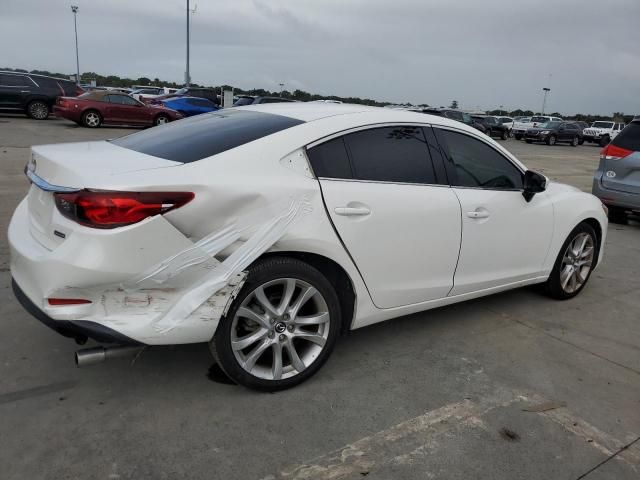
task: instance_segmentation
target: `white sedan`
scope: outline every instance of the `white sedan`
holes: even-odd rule
[[[208,342],[219,365],[234,381],[254,389],[275,390],[290,387],[312,376],[329,357],[339,333],[389,319],[527,285],[542,283],[553,298],[568,299],[581,292],[602,256],[607,228],[606,210],[596,197],[532,172],[496,142],[460,122],[419,113],[354,105],[287,103],[234,108],[190,118],[109,141],[37,146],[25,171],[32,184],[28,194],[15,211],[9,229],[14,292],[23,306],[43,323],[83,344],[88,338],[115,346],[79,350],[75,355],[79,366],[154,345]]]

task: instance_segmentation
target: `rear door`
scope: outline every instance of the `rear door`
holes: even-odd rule
[[[446,297],[453,284],[453,276],[459,252],[461,229],[460,208],[458,200],[451,189],[436,172],[429,153],[428,142],[435,143],[434,133],[419,126],[405,125],[395,125],[359,130],[310,147],[308,153],[314,171],[319,180],[328,213],[340,238],[360,271],[376,306],[380,308],[391,308]]]
[[[546,193],[537,194],[527,203],[522,194],[523,172],[509,159],[487,141],[463,132],[443,128],[436,128],[438,139],[445,152],[445,163],[449,179],[460,202],[462,215],[462,244],[451,295],[470,293],[540,277],[553,233],[553,206]]]
[[[607,149],[611,149],[610,153],[601,158],[604,163],[602,182],[603,186],[608,189],[620,191],[629,193],[640,194],[640,121],[634,121],[628,125],[614,138]]]

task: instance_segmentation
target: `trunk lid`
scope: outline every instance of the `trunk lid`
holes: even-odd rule
[[[61,221],[54,201],[54,192],[59,191],[80,190],[85,188],[98,189],[109,184],[115,176],[137,171],[171,167],[182,165],[181,163],[150,156],[103,141],[37,146],[32,148],[32,155],[27,168],[27,174],[32,182],[28,195],[28,203],[30,230],[33,237],[47,249],[52,250],[59,245],[72,230],[68,226],[68,221]]]

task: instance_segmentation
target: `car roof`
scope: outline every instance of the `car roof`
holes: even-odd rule
[[[477,131],[463,123],[445,117],[419,112],[398,109],[375,107],[357,104],[340,104],[308,102],[285,102],[281,103],[274,103],[250,105],[232,108],[240,110],[254,111],[275,114],[293,118],[307,122],[311,122],[339,115],[358,115],[361,121],[371,124],[388,122],[393,123],[403,122],[414,123],[429,123],[446,126],[475,133]]]
[[[27,75],[31,77],[49,78],[52,79],[66,81],[71,81],[73,80],[62,78],[39,74],[33,74],[28,72],[8,71],[0,70],[0,74],[6,74],[23,75]]]

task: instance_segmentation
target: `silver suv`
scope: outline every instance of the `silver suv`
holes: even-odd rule
[[[599,198],[609,209],[609,218],[612,223],[626,223],[628,211],[640,213],[640,117],[636,117],[633,121],[622,130],[601,152],[599,165],[594,177],[592,193]]]

